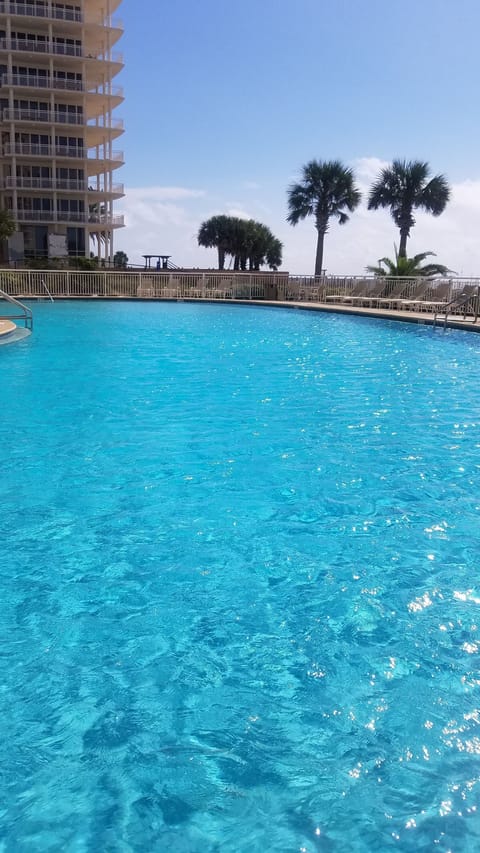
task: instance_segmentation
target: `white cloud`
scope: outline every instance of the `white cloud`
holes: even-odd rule
[[[240,203],[231,203],[232,206],[227,206],[226,215],[243,219],[249,219],[253,218],[251,214],[241,207]]]
[[[312,220],[306,221],[293,228],[286,221],[287,209],[286,200],[279,206],[278,201],[248,188],[243,199],[238,189],[227,187],[223,200],[215,193],[206,190],[180,187],[151,187],[127,189],[127,196],[117,206],[119,212],[125,212],[127,227],[116,233],[116,247],[126,251],[131,262],[141,264],[143,253],[168,253],[179,266],[212,267],[216,262],[216,252],[198,247],[196,237],[200,223],[211,215],[222,213],[264,221],[284,244],[284,268],[297,273],[310,274],[313,270],[316,234]],[[443,215],[436,218],[420,213],[416,217],[417,222],[408,245],[409,254],[428,250],[436,252],[439,261],[464,276],[480,275],[480,241],[478,237],[480,218],[480,180],[471,179],[453,185],[451,201]],[[331,274],[362,274],[367,266],[385,255],[392,256],[394,243],[398,243],[398,233],[387,211],[370,212],[365,207],[369,186],[386,163],[375,157],[360,158],[352,164],[364,196],[362,204],[345,226],[332,223],[325,241],[325,266]]]

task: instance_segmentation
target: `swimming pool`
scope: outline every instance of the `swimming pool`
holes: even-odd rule
[[[34,335],[1,351],[2,387],[0,502],[2,529],[1,587],[2,814],[0,848],[6,851],[181,851],[235,853],[266,851],[477,851],[479,846],[480,713],[479,604],[480,336],[397,323],[255,307],[91,302],[36,305]]]

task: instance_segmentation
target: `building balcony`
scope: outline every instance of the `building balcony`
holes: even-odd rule
[[[7,14],[15,16],[40,18],[50,20],[58,20],[77,23],[83,23],[83,16],[82,12],[71,8],[64,8],[53,5],[47,5],[39,6],[32,4],[22,4],[6,2],[0,2],[0,14]]]
[[[107,141],[114,140],[123,134],[124,130],[124,124],[122,119],[109,119],[102,116],[100,120],[89,122],[86,129],[86,143],[89,148],[94,148],[102,145]]]
[[[48,90],[49,91],[54,90],[84,93],[86,92],[86,87],[84,82],[77,80],[71,80],[46,76],[10,74],[4,74],[2,78],[2,86]]]
[[[100,188],[98,189],[88,185],[86,180],[61,179],[57,178],[37,178],[22,176],[9,176],[3,179],[3,189],[11,190],[15,189],[25,191],[41,191],[85,193],[86,191],[91,196],[97,196],[103,198],[116,196],[121,197],[124,195],[124,185],[118,183],[112,185],[111,189]]]
[[[109,164],[111,168],[117,168],[124,163],[124,154],[120,151],[113,151],[109,154],[90,151],[84,148],[79,148],[72,146],[58,146],[37,144],[21,143],[6,143],[3,147],[3,157],[10,157],[16,156],[25,158],[62,159],[88,160],[90,166],[94,166],[98,162],[100,170]],[[94,170],[92,168],[89,173],[94,174]]]
[[[83,46],[69,44],[61,42],[57,42],[28,39],[16,39],[0,38],[0,50],[35,54],[63,56],[90,60],[95,61],[114,63],[123,66],[123,55],[118,52],[112,52],[102,53],[94,55],[86,52]]]
[[[81,114],[57,111],[35,110],[13,109],[5,109],[3,112],[3,121],[8,122],[44,123],[55,124],[62,124],[81,126],[85,125],[86,119]]]
[[[106,138],[115,139],[124,133],[124,123],[122,119],[105,116],[95,119],[87,120],[82,114],[57,110],[52,111],[48,110],[20,109],[4,109],[2,116],[4,122],[35,124],[65,125],[72,126],[87,126],[87,147],[94,147],[103,143]]]
[[[4,74],[1,79],[1,86],[38,91],[57,91],[73,93],[87,96],[87,111],[89,119],[101,113],[106,104],[111,110],[120,105],[124,98],[124,92],[123,87],[106,84],[97,86],[88,86],[83,80],[75,80],[46,76],[15,74]]]
[[[90,213],[82,211],[78,212],[73,211],[33,210],[18,210],[12,211],[12,215],[16,222],[47,223],[75,223],[93,226],[95,228],[99,227],[112,228],[124,226],[124,215],[102,214]]]
[[[53,158],[72,158],[85,160],[87,156],[86,149],[79,148],[72,146],[57,146],[37,144],[21,143],[12,144],[8,143],[3,146],[3,155],[9,157],[15,156],[26,157],[38,157],[50,159]]]
[[[53,178],[35,178],[22,176],[18,177],[10,176],[3,179],[3,188],[10,190],[14,189],[32,191],[43,190],[57,191],[80,192],[86,192],[88,188],[86,180],[64,180]]]
[[[86,17],[82,11],[71,8],[64,8],[51,4],[46,4],[39,6],[30,3],[0,2],[0,15],[4,14],[13,16],[33,18],[79,24],[86,24],[92,26],[98,26],[124,30],[123,21],[117,18],[109,17],[106,18],[101,15],[95,15],[92,10]]]

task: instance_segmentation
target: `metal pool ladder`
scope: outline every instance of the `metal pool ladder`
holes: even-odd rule
[[[443,306],[441,311],[437,311],[434,315],[433,324],[435,328],[438,320],[442,321],[444,329],[446,328],[449,316],[455,316],[455,310],[463,306],[464,307],[463,316],[464,321],[467,317],[467,310],[469,303],[473,303],[473,309],[470,321],[474,324],[476,323],[479,315],[480,286],[471,288],[469,292],[464,291]]]
[[[33,330],[33,314],[31,309],[15,298],[11,296],[4,291],[0,289],[0,299],[3,299],[13,305],[21,312],[17,314],[8,314],[0,315],[0,319],[13,321],[15,320],[23,322],[25,328],[31,331]]]

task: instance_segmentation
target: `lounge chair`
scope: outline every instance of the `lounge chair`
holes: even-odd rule
[[[417,285],[410,297],[401,299],[397,301],[397,308],[401,310],[409,310],[411,306],[417,304],[424,296],[431,285],[430,281],[426,279],[422,279]]]
[[[165,298],[177,298],[181,295],[182,291],[182,284],[181,279],[176,276],[169,276],[168,282],[166,286],[162,287],[161,292],[161,296]]]
[[[300,285],[296,284],[289,284],[287,288],[286,296],[286,300],[291,301],[299,301],[301,297],[300,296]]]
[[[329,295],[325,297],[325,301],[334,301],[342,303],[346,303],[350,302],[354,299],[365,296],[371,283],[371,280],[364,280],[356,283],[353,289],[349,294],[337,295]]]
[[[411,281],[403,280],[395,285],[388,296],[375,298],[376,307],[382,307],[389,308],[394,304],[399,302],[403,294],[411,284]]]
[[[365,295],[359,296],[351,297],[351,302],[355,304],[358,303],[363,307],[365,303],[370,304],[378,298],[379,298],[384,291],[386,287],[386,283],[385,279],[381,279],[373,284],[367,291]]]
[[[450,295],[451,287],[451,282],[443,282],[436,286],[434,292],[434,297],[430,299],[422,299],[412,300],[409,308],[412,309],[416,308],[420,311],[433,311],[447,304]]]
[[[307,301],[317,302],[321,302],[321,289],[317,286],[312,287],[308,287],[306,291],[306,295]]]

